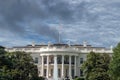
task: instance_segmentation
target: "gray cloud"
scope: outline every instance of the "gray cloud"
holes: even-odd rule
[[[28,0],[0,0],[0,15],[1,15],[3,19],[0,22],[1,23],[0,26],[3,30],[4,29],[9,30],[14,32],[17,33],[21,33],[21,34],[26,32],[26,27],[24,25],[26,19],[32,19],[28,21],[32,22],[30,21],[33,19],[39,19],[43,20],[55,18],[64,20],[65,19],[70,20],[70,17],[72,17],[72,12],[69,8],[68,4],[63,2],[58,2],[53,0],[48,1],[49,0],[34,0],[36,1]],[[53,36],[56,34],[53,35],[53,32],[57,33],[56,32],[55,30],[53,31],[52,29],[51,32],[49,27],[41,27],[44,25],[37,27],[46,30],[45,33],[41,31],[40,32],[41,36],[42,34],[46,34],[47,37],[47,29],[48,31],[48,36]],[[52,1],[53,1],[55,2],[53,3]],[[45,24],[44,26],[46,26]]]
[[[53,27],[46,24],[41,23],[43,24],[35,22],[30,22],[32,23],[28,26],[30,26],[32,31],[35,33],[40,34],[40,36],[45,36],[50,37],[56,40],[57,42],[58,40],[58,31],[55,27],[54,29]]]
[[[89,42],[93,43],[100,42],[100,40],[102,45],[105,41],[107,43],[103,45],[108,45],[112,44],[110,42],[116,43],[116,42],[120,40],[116,37],[120,37],[119,33],[120,27],[119,29],[120,23],[119,24],[120,20],[120,10],[119,5],[120,1],[118,0],[110,0],[112,1],[104,0],[97,1],[95,0],[75,0],[77,1],[67,0],[0,0],[0,31],[7,31],[11,33],[9,34],[16,34],[16,38],[18,36],[24,39],[25,36],[33,36],[31,35],[27,35],[33,32],[32,34],[34,34],[40,35],[39,37],[43,36],[51,38],[57,41],[58,41],[58,31],[60,31],[59,29],[55,29],[57,28],[59,24],[63,24],[61,32],[62,32],[61,36],[64,38],[63,41],[65,38],[72,39],[76,39],[76,41],[88,40],[89,38]],[[54,27],[50,25],[54,23]],[[4,37],[3,35],[2,38]]]

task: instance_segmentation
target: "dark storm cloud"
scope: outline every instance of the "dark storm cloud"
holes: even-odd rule
[[[61,1],[57,0],[59,1],[53,0],[42,0],[43,5],[45,5],[45,10],[48,11],[48,15],[50,15],[54,17],[58,17],[56,18],[61,19],[65,21],[66,19],[67,21],[70,20],[75,19],[73,18],[74,12],[74,10],[73,10],[71,5],[68,3],[64,1]]]
[[[25,21],[27,18],[32,20],[33,19],[40,19],[44,21],[44,20],[49,19],[55,18],[57,19],[61,19],[65,21],[66,20],[71,20],[72,16],[72,10],[70,8],[69,4],[62,1],[61,2],[53,0],[33,0],[35,1],[31,0],[0,0],[0,16],[2,16],[1,20],[0,21],[0,27],[1,29],[5,29],[16,33],[21,33],[21,34],[26,32],[26,26],[24,26],[25,22]],[[44,34],[47,36],[49,36],[56,35],[52,33],[55,32],[56,34],[56,30],[54,31],[50,29],[50,26],[46,27],[38,26],[39,29],[40,27],[40,31],[42,27],[45,31],[46,30],[45,32],[39,31],[41,35]]]
[[[31,26],[30,24],[32,31],[33,29],[34,34],[35,33],[41,34],[38,36],[45,36],[55,39],[57,42],[58,40],[58,32],[56,28],[53,28],[47,25],[48,24],[35,23],[33,25],[33,22]]]
[[[118,0],[110,0],[112,1],[106,0],[0,0],[0,34],[3,34],[4,30],[7,33],[11,32],[11,36],[13,34],[18,34],[20,35],[16,37],[22,37],[19,39],[24,41],[23,35],[30,36],[29,34],[35,35],[34,34],[40,35],[39,37],[43,36],[51,38],[56,40],[57,42],[58,38],[58,31],[60,31],[59,29],[55,29],[57,28],[59,24],[63,24],[63,28],[61,32],[64,32],[60,35],[63,36],[65,38],[72,39],[74,40],[75,39],[79,41],[80,39],[83,40],[85,39],[86,41],[89,37],[89,40],[91,43],[97,41],[101,41],[102,44],[105,41],[111,40],[114,42],[118,41],[119,33],[120,19],[119,21],[120,13],[120,7],[119,5],[120,1]],[[3,36],[2,37],[1,41],[3,41],[9,38],[7,38]],[[93,41],[91,37],[91,36],[94,36]],[[51,26],[51,24],[54,24],[54,27]],[[114,36],[110,37],[111,35]],[[113,39],[113,38],[114,37],[114,40]]]
[[[24,33],[25,31],[25,26],[21,26],[24,22],[24,18],[27,16],[33,16],[31,15],[37,16],[38,13],[39,15],[39,11],[37,6],[36,5],[32,5],[29,1],[28,3],[28,0],[24,1],[26,0],[0,0],[0,16],[2,16],[3,20],[0,21],[1,24],[0,25],[1,28],[8,30],[13,31],[17,33]]]

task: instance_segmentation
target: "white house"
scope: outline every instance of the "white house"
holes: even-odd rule
[[[90,45],[87,45],[85,41],[83,44],[84,45],[75,44],[77,45],[61,44],[52,44],[48,43],[47,45],[41,44],[43,45],[36,45],[34,44],[25,46],[21,46],[9,48],[6,48],[6,50],[10,52],[17,51],[24,51],[28,53],[30,53],[33,58],[35,63],[38,67],[39,76],[43,76],[49,79],[58,74],[58,78],[67,78],[65,77],[73,78],[75,76],[82,76],[83,74],[82,70],[81,69],[81,65],[86,59],[86,55],[90,52],[92,51],[98,53],[104,53],[112,55],[112,48],[98,47],[94,47]],[[53,74],[55,69],[55,60],[57,63],[57,74]]]

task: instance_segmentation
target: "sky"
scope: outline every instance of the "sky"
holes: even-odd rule
[[[60,42],[62,43],[66,43],[70,42],[72,44],[81,44],[85,41],[89,44],[96,46],[110,47],[111,45],[114,46],[119,42],[120,42],[120,0],[0,0],[0,45],[7,47],[17,46],[21,46],[29,44],[33,44],[31,43],[34,42],[37,44],[46,44],[49,42],[54,43],[58,43],[59,41],[59,32],[60,34]]]

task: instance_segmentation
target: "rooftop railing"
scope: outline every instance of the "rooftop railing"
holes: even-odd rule
[[[114,52],[110,49],[102,48],[104,49],[90,48],[76,48],[70,47],[66,48],[64,47],[65,48],[61,47],[57,48],[59,47],[51,47],[53,48],[47,47],[43,47],[45,48],[10,48],[5,50],[11,52],[17,51],[21,51],[30,52],[38,52],[51,51],[73,51],[71,52],[75,51],[85,53],[92,52],[90,51],[101,53],[111,53]]]

